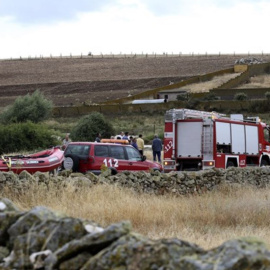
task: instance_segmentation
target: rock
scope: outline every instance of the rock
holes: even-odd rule
[[[24,170],[25,171],[22,171],[19,175],[19,179],[33,180],[36,179],[32,176],[34,175],[32,175],[28,172]]]
[[[87,178],[95,183],[99,182],[98,181],[98,176],[92,173],[92,172],[88,172],[85,174],[85,178],[86,176]]]
[[[93,256],[90,253],[85,251],[86,252],[83,252],[74,257],[63,262],[59,265],[59,269],[61,270],[74,269],[81,269],[81,267]]]
[[[74,177],[69,179],[68,181],[73,185],[76,187],[84,188],[88,188],[92,186],[93,185],[91,181],[92,180],[88,180],[90,179],[84,176],[80,176],[78,177]]]
[[[6,177],[4,173],[2,172],[0,172],[0,183],[2,183],[6,182]]]
[[[58,220],[45,220],[40,224],[36,226],[33,225],[31,229],[27,233],[17,236],[14,241],[14,245],[13,249],[14,253],[14,258],[10,261],[10,266],[21,269],[23,267],[30,268],[33,263],[28,255],[33,253],[35,258],[36,254],[38,260],[34,259],[34,264],[38,264],[41,265],[46,258],[59,248],[70,241],[78,239],[87,234],[87,233],[81,220],[72,218],[63,218]],[[44,254],[39,254],[40,251],[44,251],[44,249],[48,251],[44,258]]]
[[[17,182],[18,181],[17,176],[17,175],[12,172],[14,171],[8,171],[10,172],[5,172],[3,173],[6,179],[6,181],[15,182]]]
[[[259,59],[252,57],[254,58],[242,58],[238,60],[235,61],[235,64],[241,64],[239,65],[246,64],[250,65],[253,64],[259,64],[265,62],[261,59]]]
[[[95,255],[118,239],[127,234],[131,231],[131,226],[130,222],[120,222],[122,223],[113,224],[106,228],[101,232],[90,234],[84,236],[78,240],[74,240],[66,244],[60,248],[54,253],[54,257],[48,258],[45,262],[47,269],[53,269],[57,268],[60,264],[66,260],[76,256],[82,252],[87,252],[91,254],[91,255]]]
[[[0,245],[4,245],[5,246],[7,245],[9,241],[9,237],[8,230],[23,214],[23,213],[15,211],[11,211],[13,212],[7,212],[1,213],[0,211]]]
[[[266,248],[265,244],[258,240],[254,238],[244,238],[240,239],[232,240],[226,242],[220,246],[216,248],[209,251],[196,259],[192,258],[185,258],[180,262],[179,266],[186,267],[181,269],[195,269],[202,270],[209,269],[232,270],[237,269],[241,270],[258,269],[270,269],[270,252]]]
[[[43,173],[38,171],[33,174],[34,178],[35,178],[40,182],[48,182],[49,177],[49,173]]]
[[[34,269],[43,269],[44,267],[44,261],[52,252],[49,250],[43,250],[45,251],[35,252],[37,253],[32,253],[29,257],[31,264],[32,265]],[[24,264],[23,266],[25,266]]]
[[[0,264],[2,262],[4,258],[5,258],[9,255],[10,251],[4,246],[0,246]]]
[[[19,210],[15,204],[10,200],[7,198],[0,198],[0,212],[5,212],[16,211],[18,212]]]
[[[58,174],[59,176],[66,177],[66,178],[70,176],[72,173],[72,171],[70,170],[62,170],[64,171],[60,171]]]
[[[200,255],[205,253],[202,249],[195,245],[177,239],[165,240],[152,240],[137,234],[132,233],[122,237],[108,247],[91,258],[89,260],[80,270],[97,269],[163,269],[188,269],[186,268],[179,268],[179,262],[183,257],[188,256],[196,258]]]
[[[58,216],[50,210],[45,207],[39,206],[34,208],[19,218],[8,230],[9,236],[10,234],[10,240],[12,244],[15,239],[18,236],[28,232],[33,226],[34,225],[36,226],[46,220],[50,219],[54,220],[58,219]]]
[[[13,202],[6,198],[1,198],[0,201],[0,245],[6,245],[9,239],[8,229],[9,229],[11,225],[15,223],[23,214],[22,212],[19,212],[19,210],[15,204],[13,204]]]
[[[84,175],[84,174],[77,172],[72,172],[69,177],[72,178],[83,177]]]

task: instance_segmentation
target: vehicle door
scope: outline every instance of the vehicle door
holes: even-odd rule
[[[85,144],[69,144],[65,151],[65,157],[68,157],[72,159],[74,164],[73,170],[78,171],[83,173],[87,171],[89,166],[89,156],[91,145]]]
[[[94,162],[93,162],[91,167],[91,171],[97,172],[97,173],[101,171],[102,167],[103,164],[107,166],[106,163],[108,164],[109,150],[109,145],[103,145],[97,144],[95,145],[94,146]]]
[[[133,171],[140,170],[148,170],[149,168],[147,162],[142,161],[142,159],[141,155],[138,150],[133,147],[129,146],[131,147],[127,146],[129,147],[125,147],[125,149],[127,153],[128,160],[128,164],[130,168],[130,170],[135,170]]]
[[[121,145],[110,145],[110,154],[109,158],[104,160],[105,165],[107,165],[107,167],[114,167],[117,171],[130,170],[130,167],[129,162],[127,159],[127,158],[124,148],[125,150],[125,147]]]

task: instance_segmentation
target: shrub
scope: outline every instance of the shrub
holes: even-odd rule
[[[187,109],[197,109],[198,104],[199,106],[200,101],[197,99],[191,99],[187,101],[185,106],[186,106]]]
[[[2,123],[18,123],[30,121],[37,123],[48,118],[52,110],[53,105],[51,101],[47,100],[39,90],[37,90],[31,95],[27,94],[27,95],[22,97],[18,97],[15,101],[13,105],[9,106],[2,114],[0,119]]]
[[[270,100],[252,100],[249,105],[248,110],[251,113],[268,113],[270,110]]]
[[[78,123],[72,130],[70,135],[73,141],[94,141],[96,137],[97,133],[101,133],[102,137],[105,138],[110,138],[110,136],[115,134],[115,132],[113,126],[104,118],[103,114],[96,112],[94,112],[89,115],[85,116],[80,119]]]
[[[53,130],[49,130],[46,126],[39,124],[35,124],[31,122],[27,122],[25,123],[21,123],[5,125],[0,125],[0,138],[1,136],[0,145],[0,154],[6,153],[12,153],[21,151],[36,150],[48,148],[48,147],[57,145],[60,143],[58,139],[54,135],[55,132]]]
[[[217,96],[215,95],[217,94],[211,93],[207,94],[203,99],[203,100],[208,101],[218,100],[221,99]]]
[[[240,93],[236,93],[234,96],[234,100],[243,101],[248,99],[246,98],[248,98],[246,94],[242,92],[238,92]]]
[[[182,94],[178,94],[176,98],[178,101],[187,101],[188,100],[190,96],[189,93],[180,93]]]

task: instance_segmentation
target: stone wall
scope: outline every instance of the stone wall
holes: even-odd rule
[[[48,270],[57,269],[81,269],[85,270],[106,269],[191,269],[195,270],[210,269],[221,269],[225,270],[234,269],[270,269],[270,252],[264,243],[254,238],[242,238],[228,241],[216,248],[207,251],[194,244],[178,239],[163,239],[153,240],[133,232],[130,222],[125,221],[110,225],[105,228],[92,221],[69,217],[52,211],[46,207],[38,206],[28,211],[21,211],[9,199],[0,197],[0,269],[44,269]],[[11,172],[0,172],[0,189],[11,188],[16,192],[21,192],[29,186],[35,184],[63,188],[69,183],[79,188],[90,188],[96,184],[114,184],[124,187],[131,188],[137,191],[158,194],[164,194],[168,193],[180,195],[210,191],[225,184],[241,186],[250,185],[261,188],[268,186],[270,179],[270,168],[265,167],[261,168],[231,168],[227,170],[217,169],[195,172],[172,172],[164,175],[158,172],[125,172],[112,176],[109,170],[104,171],[100,176],[96,176],[91,173],[85,175],[63,171],[57,176],[41,173],[30,174],[24,171],[18,175]]]
[[[126,171],[112,176],[109,170],[104,171],[101,175],[97,176],[91,173],[83,174],[64,171],[55,176],[50,175],[38,172],[32,175],[24,171],[19,175],[9,172],[0,172],[0,190],[6,187],[11,187],[15,190],[23,190],[34,183],[47,186],[51,184],[62,187],[69,183],[78,187],[91,187],[96,184],[112,184],[132,189],[139,193],[146,193],[159,195],[168,194],[180,195],[193,194],[198,194],[213,190],[221,185],[228,184],[249,185],[257,187],[267,187],[270,183],[270,167],[235,168],[233,167],[226,170],[222,169],[214,169],[202,171],[190,172],[172,172],[164,174],[157,171],[147,172],[140,171],[136,172]]]

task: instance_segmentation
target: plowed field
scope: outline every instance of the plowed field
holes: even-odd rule
[[[66,106],[85,102],[89,104],[126,96],[170,84],[170,82],[178,82],[186,78],[228,68],[233,67],[235,61],[245,56],[224,55],[206,56],[162,56],[156,57],[152,56],[136,57],[102,57],[62,58],[34,59],[12,60],[0,60],[0,93],[1,107],[11,104],[17,97],[31,93],[38,89],[48,98],[52,100],[56,106]],[[270,61],[270,56],[264,56],[263,61]]]

